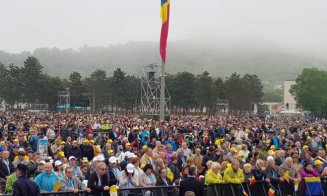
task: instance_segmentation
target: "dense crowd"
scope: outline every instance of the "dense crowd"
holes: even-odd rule
[[[3,192],[16,194],[19,190],[18,179],[24,178],[32,180],[37,184],[35,188],[42,192],[61,191],[86,191],[98,195],[108,195],[110,188],[116,185],[120,188],[145,187],[179,185],[179,192],[181,196],[192,194],[199,196],[203,195],[203,185],[222,184],[226,183],[241,184],[248,181],[253,187],[241,186],[244,193],[252,191],[253,193],[266,195],[272,187],[279,187],[283,195],[290,195],[301,188],[301,179],[308,177],[322,177],[327,176],[327,159],[326,155],[327,141],[327,120],[306,121],[299,119],[288,120],[278,119],[262,119],[255,117],[209,116],[172,116],[170,122],[141,119],[136,115],[125,116],[110,114],[97,115],[93,114],[63,113],[0,113],[0,181],[6,185]],[[40,152],[39,143],[40,139],[48,139],[46,157]],[[154,191],[132,191],[124,190],[122,195],[139,194],[151,195]],[[255,186],[255,183],[265,182],[265,186]]]

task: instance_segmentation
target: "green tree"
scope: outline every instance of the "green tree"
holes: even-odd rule
[[[23,94],[22,77],[22,71],[19,67],[12,64],[7,67],[6,72],[5,78],[4,82],[5,84],[2,89],[2,97],[6,102],[12,106],[16,103],[20,102],[22,99]]]
[[[39,99],[40,103],[48,104],[49,105],[49,109],[55,109],[57,104],[58,98],[58,91],[63,91],[64,89],[64,87],[62,81],[59,77],[51,77],[47,75],[44,74],[42,79],[42,83],[41,87],[42,89],[39,95]]]
[[[263,93],[263,86],[261,80],[255,75],[253,75],[245,74],[242,79],[243,82],[241,83],[243,84],[242,91],[244,96],[242,97],[243,107],[242,109],[245,111],[249,111],[249,112],[253,111],[253,105],[256,104],[257,104],[262,101]]]
[[[86,82],[87,90],[92,96],[92,101],[94,97],[95,99],[95,104],[96,110],[101,110],[104,106],[108,104],[108,80],[106,72],[103,70],[98,69],[91,73],[91,74],[89,78],[86,78]]]
[[[74,72],[70,74],[69,81],[69,87],[71,96],[75,96],[77,97],[82,95],[86,91],[85,87],[82,82],[82,77],[80,73],[78,72]]]
[[[204,107],[206,108],[208,113],[211,114],[212,112],[212,107],[214,103],[216,103],[215,97],[213,91],[213,79],[209,76],[209,72],[205,71],[200,75],[198,75],[195,81],[195,93],[196,101],[199,107],[200,111],[202,111]]]
[[[325,116],[327,113],[327,72],[322,70],[318,70],[317,68],[305,68],[300,75],[296,78],[296,84],[292,86],[290,91],[292,95],[294,95],[297,102],[297,107],[307,111],[311,111],[314,115],[319,116]]]
[[[167,87],[169,90],[171,96],[172,104],[175,108],[177,110],[178,108],[183,110],[184,114],[186,112],[191,108],[195,106],[195,101],[194,91],[195,93],[194,84],[195,77],[192,73],[186,72],[180,72],[175,75],[169,75],[167,78]]]
[[[43,75],[42,72],[42,66],[37,58],[32,56],[30,56],[24,61],[24,66],[21,71],[22,75],[22,79],[23,89],[22,88],[23,96],[23,100],[27,102],[27,103],[31,103],[38,102],[39,96],[41,92],[42,88],[41,89]]]
[[[239,74],[235,73],[234,72],[231,76],[226,79],[225,84],[226,96],[228,100],[229,106],[229,112],[234,113],[238,112],[242,110],[242,105],[241,100],[244,95],[243,96],[242,87],[242,80]]]
[[[8,71],[6,66],[0,62],[0,104],[2,101],[4,92],[5,92],[8,75]]]

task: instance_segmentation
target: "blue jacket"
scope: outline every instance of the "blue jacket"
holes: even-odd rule
[[[36,135],[32,135],[29,140],[30,145],[32,146],[32,149],[35,153],[37,151],[38,139],[40,138]]]
[[[44,190],[49,192],[52,191],[55,184],[55,183],[60,181],[60,177],[58,177],[52,170],[50,174],[51,175],[49,175],[44,172],[40,173],[34,180],[38,186],[39,186],[40,190]]]
[[[166,147],[168,143],[169,144],[170,144],[172,148],[172,151],[176,151],[177,149],[175,142],[171,140],[170,141],[168,140],[164,143]]]

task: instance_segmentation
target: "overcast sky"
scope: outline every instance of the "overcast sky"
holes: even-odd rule
[[[77,49],[85,44],[91,46],[106,46],[113,44],[125,43],[129,41],[159,41],[161,23],[159,15],[160,0],[0,0],[0,50],[11,52],[32,51],[36,48],[45,47],[71,48]],[[219,39],[249,39],[270,41],[279,44],[327,53],[327,0],[171,0],[171,16],[169,37],[170,41],[185,39],[210,39],[215,40],[219,43]]]

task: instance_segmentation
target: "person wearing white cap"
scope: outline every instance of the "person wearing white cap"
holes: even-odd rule
[[[109,159],[109,171],[112,171],[115,176],[117,181],[119,181],[119,177],[121,176],[121,172],[120,171],[117,167],[117,158],[113,156],[112,155]]]
[[[69,162],[68,166],[72,167],[73,169],[74,175],[81,178],[82,177],[82,173],[79,166],[76,165],[76,157],[72,156],[70,156],[68,160],[69,160]]]
[[[122,162],[121,162],[120,166],[122,169],[126,167],[128,163],[131,163],[131,159],[137,157],[134,153],[128,151],[126,152],[125,153],[125,160]]]
[[[64,173],[63,164],[60,160],[56,160],[54,164],[55,165],[54,170],[57,175],[62,179],[65,175]]]
[[[96,171],[96,165],[101,162],[104,162],[105,160],[104,155],[102,154],[99,155],[93,158],[90,168],[90,173],[94,173],[92,172]]]
[[[135,171],[134,173],[135,168],[133,164],[129,163],[126,167],[125,170],[122,171],[119,180],[120,187],[125,188],[131,188],[139,186],[139,183],[137,177],[136,179]],[[123,191],[123,196],[127,196],[129,193],[129,191]]]
[[[43,172],[45,168],[45,161],[43,160],[41,160],[38,164],[37,170],[34,172],[34,178],[39,174]]]

